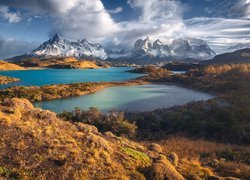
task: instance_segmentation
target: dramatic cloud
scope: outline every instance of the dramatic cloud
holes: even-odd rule
[[[66,14],[69,10],[77,5],[80,1],[80,0],[37,0],[1,0],[1,4],[17,8],[20,8],[31,12],[35,14],[45,14],[54,15],[56,16]]]
[[[156,20],[162,22],[165,20],[170,19],[176,19],[177,17],[181,17],[183,11],[182,6],[179,1],[163,0],[146,0],[148,1],[142,0],[129,0],[128,2],[132,7],[136,8],[140,8],[142,9],[142,13],[139,20],[146,23],[151,22]]]
[[[209,7],[205,8],[206,12],[211,15],[213,16],[217,16],[229,18],[237,18],[246,19],[250,19],[250,0],[223,0],[219,2],[212,7]]]
[[[230,46],[244,42],[248,43],[249,41],[250,26],[250,22],[249,20],[239,19],[234,19],[214,18],[195,18],[187,20],[186,19],[185,25],[186,23],[186,29],[185,33],[187,36],[198,37],[204,39],[218,52],[225,50],[225,47]]]
[[[185,5],[179,0],[127,0],[127,2],[135,11],[140,12],[139,16],[129,21],[117,22],[112,18],[113,14],[123,12],[122,7],[118,7],[112,10],[106,10],[101,0],[37,0],[1,0],[0,4],[18,9],[24,10],[34,16],[27,18],[27,22],[36,17],[49,17],[52,23],[50,31],[50,35],[57,33],[75,39],[81,39],[85,38],[94,42],[100,42],[110,48],[131,48],[135,40],[148,36],[153,40],[159,38],[166,43],[170,43],[175,37],[196,37],[205,39],[218,53],[226,46],[233,45],[237,43],[249,41],[250,20],[250,0],[224,0],[216,2],[209,0],[211,7],[206,8],[207,13],[213,18],[201,17],[184,20],[183,15],[187,9]],[[14,14],[7,9],[7,12]]]
[[[114,33],[119,30],[119,26],[113,20],[110,15],[106,10],[100,0],[79,0],[76,5],[69,10],[67,12],[62,18],[60,16],[56,19],[54,28],[52,32],[58,32],[67,36],[74,38],[86,38],[98,41],[108,38]]]
[[[13,56],[20,55],[32,50],[35,48],[37,48],[39,43],[37,42],[30,42],[19,40],[9,39],[5,39],[0,37],[0,59],[4,59],[9,58]]]
[[[14,13],[10,12],[9,8],[5,6],[0,6],[0,17],[4,18],[6,20],[10,23],[16,23],[20,21],[21,19],[21,17],[16,13]]]
[[[134,44],[132,43],[139,38],[144,38],[149,35],[152,40],[159,38],[168,43],[171,41],[171,38],[176,37],[185,28],[183,22],[182,17],[183,7],[179,1],[161,0],[146,0],[148,1],[140,0],[129,0],[128,3],[131,7],[141,12],[141,15],[136,19],[132,21],[122,22],[118,23],[120,28],[114,36],[113,41],[109,42],[109,46],[115,47],[119,46],[126,47],[130,47]]]

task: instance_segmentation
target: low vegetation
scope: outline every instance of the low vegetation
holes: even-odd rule
[[[175,71],[187,71],[191,69],[198,68],[202,68],[200,67],[204,66],[198,63],[194,63],[178,62],[171,62],[166,64],[161,68],[164,68],[168,70]]]
[[[28,86],[30,87],[22,86],[17,86],[4,89],[0,90],[0,100],[4,100],[6,98],[25,98],[33,102],[44,100],[49,100],[56,99],[73,96],[77,96],[92,93],[107,87],[116,86],[126,86],[138,84],[142,84],[145,82],[137,81],[131,81],[127,82],[97,82],[89,83],[91,82],[85,83],[63,84],[58,85],[38,86]]]
[[[21,80],[17,78],[14,78],[6,76],[1,76],[0,74],[0,85],[3,84],[1,85],[6,84],[17,82]]]
[[[130,70],[129,72],[136,73],[145,74],[149,74],[147,75],[152,76],[158,78],[159,78],[171,75],[172,73],[172,72],[164,68],[157,67],[153,65],[148,65],[150,66],[145,66],[137,68],[133,69],[135,70]]]
[[[106,113],[102,113],[96,108],[91,108],[87,111],[83,110],[78,109],[80,108],[75,108],[75,110],[71,112],[66,112],[66,111],[58,115],[58,117],[71,122],[79,122],[92,125],[98,128],[99,131],[104,132],[111,131],[116,135],[130,138],[135,137],[136,131],[137,126],[133,123],[129,123],[126,119],[125,120],[124,113],[111,111],[111,112]]]

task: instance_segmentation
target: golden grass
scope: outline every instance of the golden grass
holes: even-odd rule
[[[10,177],[13,173],[18,175],[18,178],[27,179],[105,179],[130,179],[133,177],[139,177],[144,180],[147,176],[144,170],[152,165],[153,159],[147,149],[132,141],[114,136],[112,137],[99,133],[95,127],[79,123],[71,123],[58,119],[54,113],[36,108],[27,100],[15,99],[11,99],[0,103],[0,165],[3,171],[0,177]]]
[[[177,169],[185,178],[189,179],[193,179],[197,178],[204,179],[212,175],[218,175],[224,177],[230,176],[245,179],[250,179],[250,169],[249,162],[250,146],[244,146],[225,144],[213,142],[205,140],[198,139],[196,140],[183,137],[174,136],[157,142],[162,147],[163,155],[169,156],[174,151],[178,156],[179,160],[178,164]],[[142,142],[141,144],[148,146],[152,142]]]
[[[1,72],[3,70],[25,70],[23,67],[10,63],[0,60],[0,68]]]

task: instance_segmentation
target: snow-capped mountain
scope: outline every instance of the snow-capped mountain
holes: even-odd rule
[[[74,57],[80,59],[85,59],[116,60],[120,60],[129,62],[134,63],[157,63],[157,61],[168,60],[203,60],[213,58],[216,54],[208,45],[204,40],[192,38],[179,39],[174,39],[170,45],[162,43],[159,39],[152,41],[148,37],[145,39],[140,39],[136,41],[132,50],[119,50],[109,49],[105,50],[100,44],[93,44],[84,39],[85,40],[72,41],[63,37],[59,35],[56,35],[50,39],[42,44],[36,49],[26,54],[8,59],[10,61],[18,61],[33,57],[43,59],[59,58],[70,57]]]
[[[148,36],[147,38],[143,40],[141,39],[137,40],[135,43],[134,47],[132,51],[132,57],[143,57],[147,56],[152,57],[162,57],[169,56],[170,54],[170,50],[168,46],[169,45],[164,45],[159,39],[152,43],[149,38]]]
[[[146,58],[144,57],[153,58],[171,58],[176,57],[183,58],[204,59],[208,59],[214,57],[216,54],[208,45],[205,40],[193,38],[189,38],[181,39],[183,38],[174,39],[170,45],[164,44],[159,40],[159,39],[153,42],[147,37],[146,39],[140,39],[136,41],[133,49],[132,52],[131,56],[135,58]]]
[[[77,41],[71,41],[59,35],[55,35],[55,36],[42,44],[36,49],[31,52],[27,53],[26,55],[30,57],[37,57],[46,59],[51,58],[65,57],[86,58],[90,58],[105,59],[107,58],[107,54],[100,44],[93,44],[84,39],[85,40]]]

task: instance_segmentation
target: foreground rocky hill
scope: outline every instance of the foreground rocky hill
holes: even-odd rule
[[[80,123],[72,123],[61,120],[57,118],[55,113],[36,108],[27,100],[14,98],[10,100],[6,100],[0,104],[0,177],[12,179],[101,179],[105,178],[112,179],[144,179],[147,177],[151,179],[184,179],[181,175],[160,151],[158,145],[153,145],[148,149],[136,143],[123,138],[117,137],[109,132],[102,134],[93,126]]]

